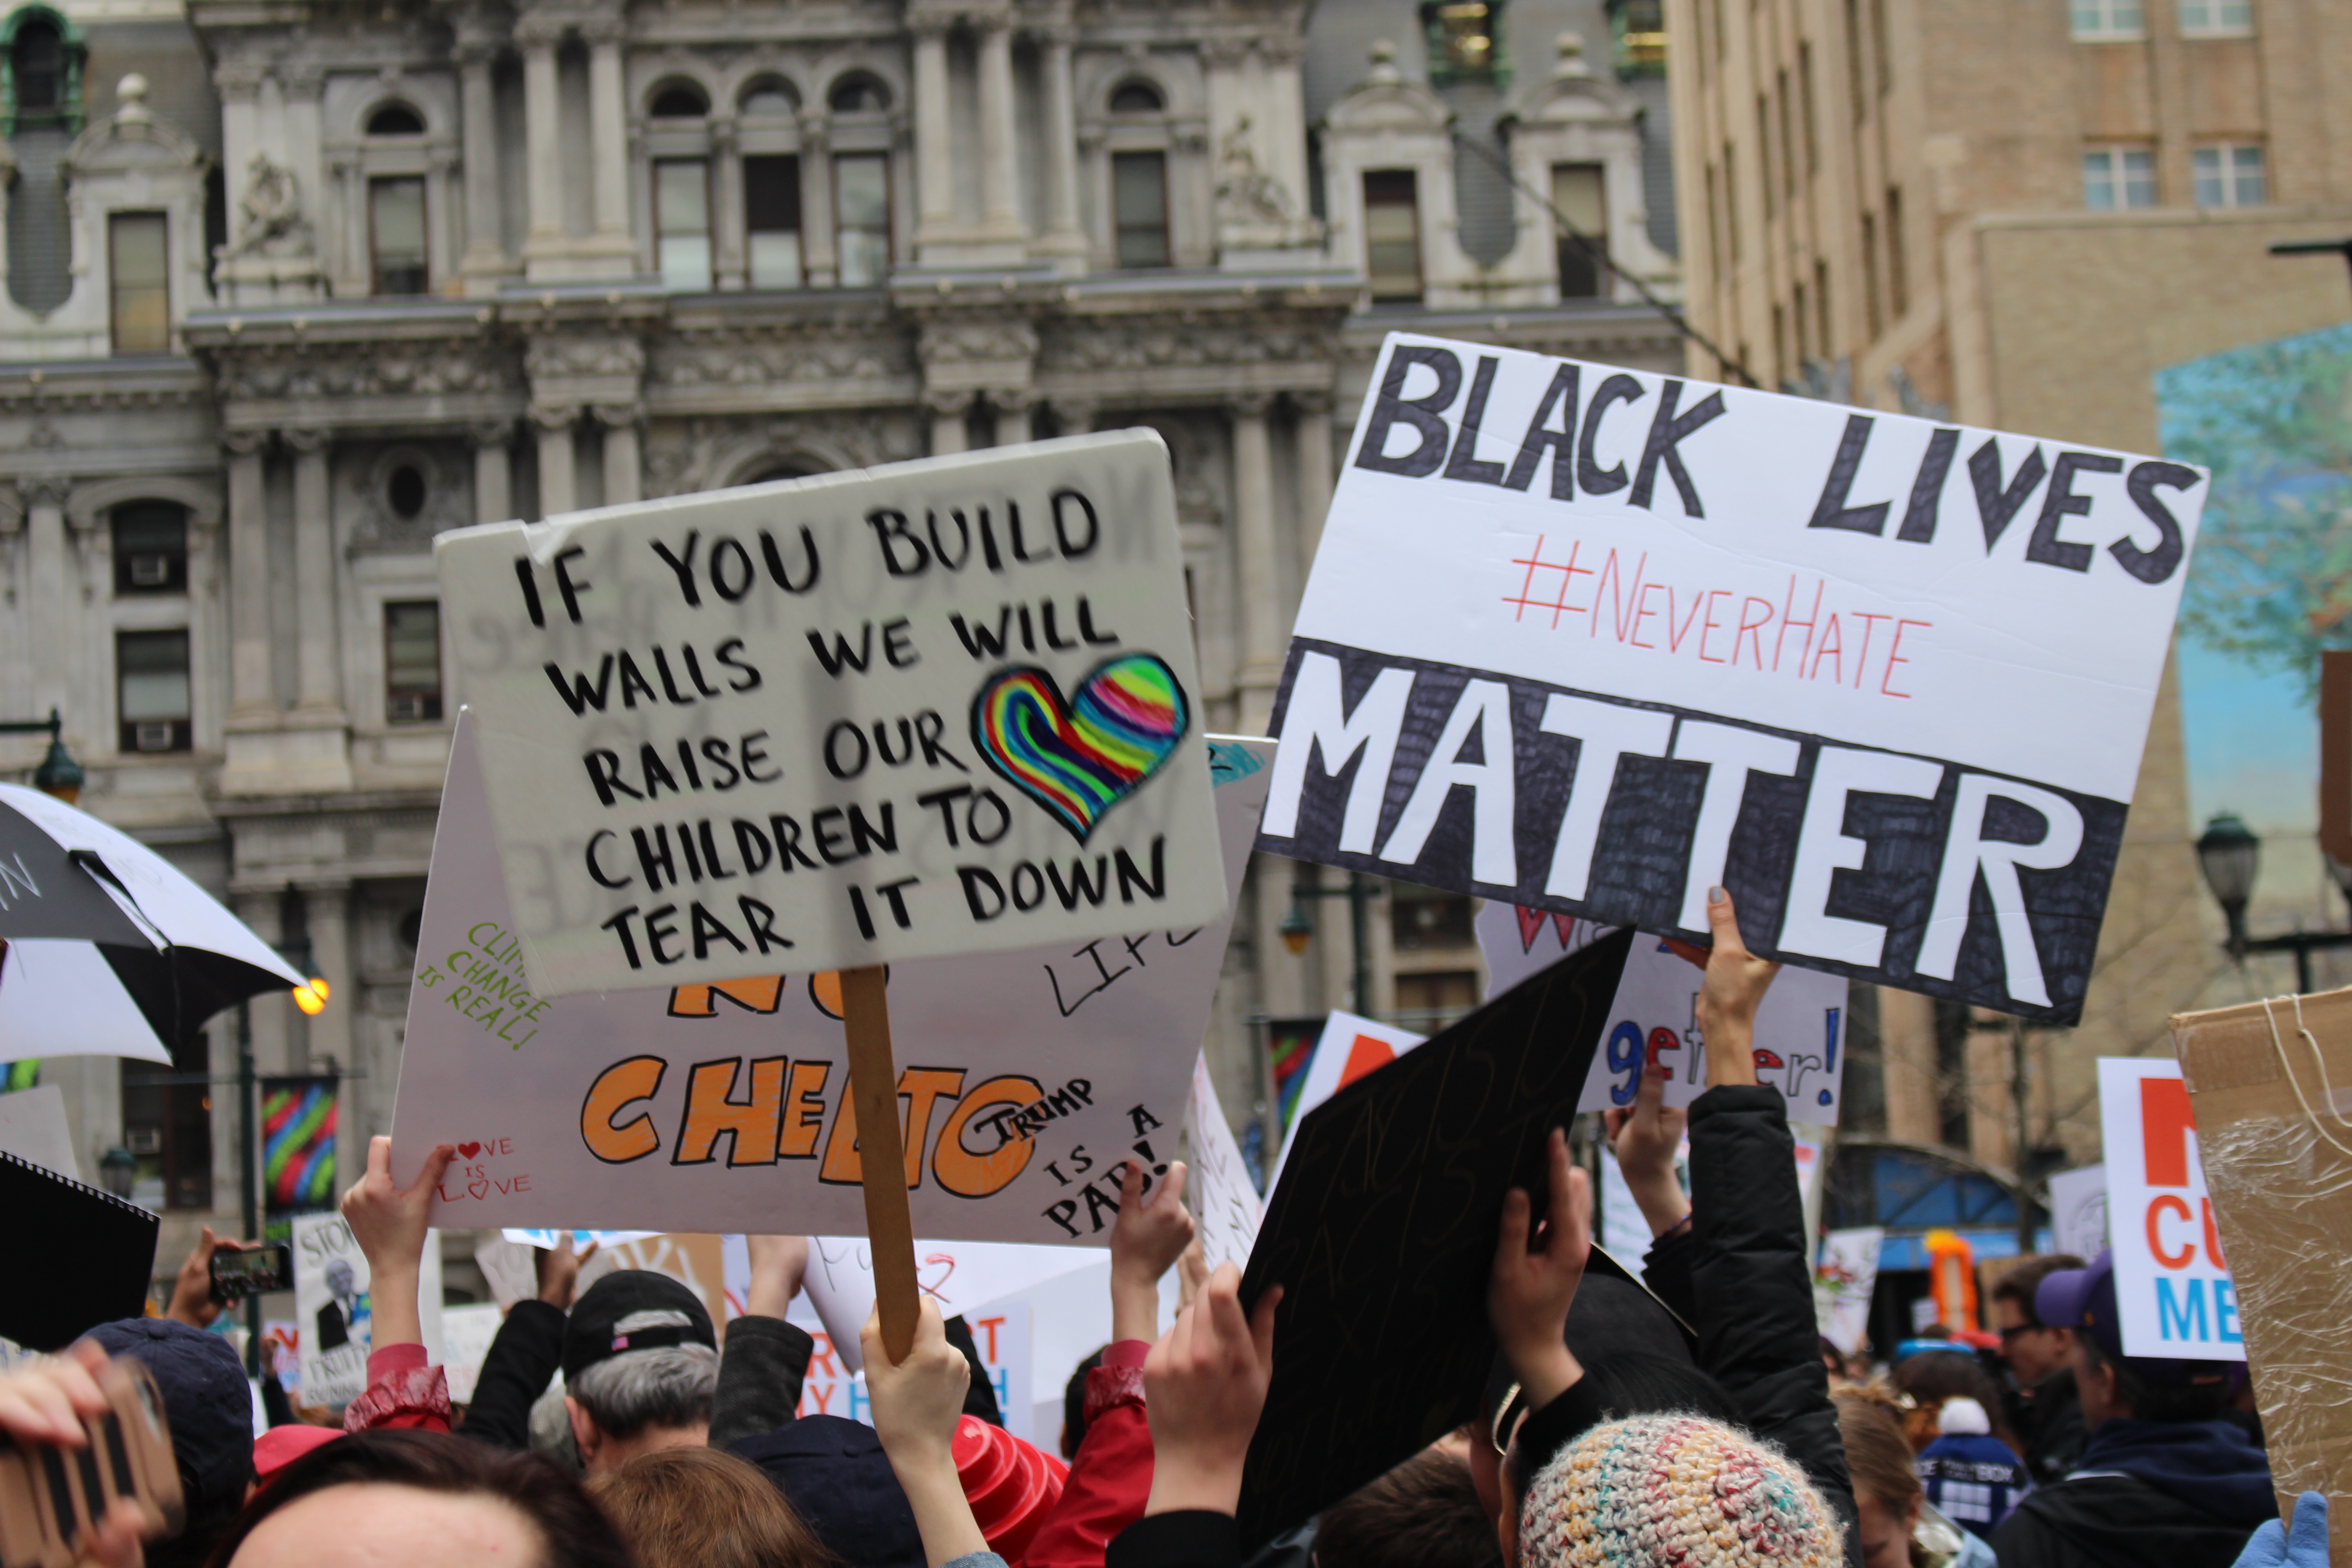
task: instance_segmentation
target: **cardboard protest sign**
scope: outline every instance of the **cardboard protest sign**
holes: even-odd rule
[[[1248,1458],[1239,1515],[1245,1552],[1340,1498],[1471,1418],[1496,1345],[1485,1303],[1504,1193],[1519,1184],[1544,1202],[1548,1132],[1570,1121],[1633,937],[1619,932],[1543,973],[1338,1094],[1297,1125],[1289,1171],[1274,1191],[1242,1287],[1245,1304],[1276,1283],[1286,1292],[1277,1310],[1273,1379]]]
[[[435,550],[456,677],[474,710],[512,917],[506,926],[536,995],[723,981],[759,971],[807,973],[1205,925],[1225,910],[1168,458],[1157,436],[1130,430],[439,535]]]
[[[1654,1059],[1669,1067],[1665,1103],[1685,1106],[1706,1088],[1705,1042],[1695,1007],[1703,972],[1652,937],[1635,942],[1612,1006],[1613,1023],[1592,1068],[1580,1109],[1603,1111],[1633,1103],[1645,1062]],[[1849,1016],[1847,979],[1789,964],[1776,976],[1755,1021],[1754,1046],[1759,1081],[1782,1091],[1791,1122],[1835,1125],[1842,1103],[1843,1036]],[[1475,916],[1475,928],[1488,968],[1490,998],[1612,929],[1559,914],[1489,900]]]
[[[421,930],[394,1126],[395,1166],[446,1141],[459,1151],[433,1205],[436,1223],[464,1228],[522,1226],[853,1234],[866,1231],[838,986],[833,976],[773,973],[656,990],[553,998],[533,994],[521,971],[467,712],[455,733]],[[898,1079],[914,1235],[963,1239],[1107,1245],[1123,1159],[1170,1160],[1224,952],[1232,911],[1222,909],[1210,925],[892,966],[887,984],[904,1065]],[[1271,742],[1193,739],[1204,772],[1214,768],[1223,851],[1237,888],[1263,800]]]
[[[2109,1245],[2108,1204],[2105,1165],[2095,1165],[2053,1174],[2049,1181],[2053,1242],[2055,1251],[2090,1259]]]
[[[2102,1128],[2108,1184],[2117,1310],[2126,1355],[2236,1362],[2245,1359],[2242,1312],[2222,1248],[2199,1148],[2190,1099],[2179,1061],[2102,1058],[2097,1063]]]
[[[306,1405],[338,1409],[360,1394],[367,1385],[366,1362],[373,1346],[373,1303],[371,1268],[340,1213],[296,1215],[291,1223],[300,1390]],[[438,1232],[428,1230],[420,1265],[419,1308],[424,1339],[431,1363],[444,1360],[441,1334],[442,1279]]]
[[[2063,1024],[2077,1018],[2208,476],[2181,465],[1500,349],[1392,333],[1373,378],[1296,624],[1271,731],[1285,740],[1261,842],[1271,852],[1633,927],[1706,937],[1705,889],[1730,887],[1752,949],[1769,956]]]
[[[1241,1150],[1225,1118],[1203,1056],[1195,1060],[1186,1125],[1190,1161],[1184,1201],[1196,1220],[1197,1236],[1211,1271],[1227,1262],[1244,1268],[1262,1225],[1263,1203],[1247,1173]]]
[[[2329,1495],[2333,1562],[2352,1562],[2352,1408],[2343,1396],[2352,1382],[2352,1099],[2341,1086],[2352,1083],[2352,990],[2283,998],[2172,1018],[2173,1039],[2194,1110],[2198,1147],[2218,1229],[2236,1281],[2246,1351],[2282,1513],[2307,1489]],[[2117,1189],[2116,1230],[2129,1223]],[[2112,1178],[2120,1161],[2111,1146],[2106,1162]]]
[[[1815,1306],[1820,1332],[1850,1356],[1861,1351],[1867,1340],[1869,1310],[1874,1290],[1885,1233],[1879,1226],[1830,1231],[1822,1237],[1814,1273]]]

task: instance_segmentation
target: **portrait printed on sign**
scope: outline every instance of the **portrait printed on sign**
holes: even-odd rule
[[[457,683],[475,719],[512,917],[507,925],[538,995],[709,983],[772,971],[801,973],[1205,924],[1226,909],[1168,457],[1157,436],[1130,430],[443,534],[435,546]]]
[[[1708,888],[1729,887],[1750,949],[1802,965],[2063,1024],[2078,1017],[2208,476],[2184,464],[1476,345],[1391,334],[1375,373],[1296,623],[1272,729],[1284,742],[1260,846],[1270,852],[1704,942]]]

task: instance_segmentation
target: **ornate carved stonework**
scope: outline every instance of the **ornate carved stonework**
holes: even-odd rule
[[[1033,359],[1038,349],[1037,331],[1030,322],[1014,317],[938,319],[924,323],[920,337],[920,358],[926,365],[975,362],[998,362]]]
[[[1037,360],[1041,371],[1129,370],[1336,359],[1339,350],[1335,331],[1322,323],[1257,317],[1247,320],[1213,321],[1188,314],[1116,322],[1049,321]]]
[[[910,374],[917,366],[905,333],[887,330],[840,332],[751,334],[737,331],[680,331],[655,342],[651,354],[653,381],[674,387],[721,387],[872,379]]]
[[[311,226],[302,211],[300,195],[292,170],[271,160],[265,152],[256,152],[248,162],[247,187],[239,205],[239,226],[227,255],[232,258],[250,255],[289,258],[311,256],[313,249]]]
[[[534,382],[551,377],[593,375],[637,375],[643,373],[646,356],[644,345],[634,336],[614,333],[581,334],[561,333],[532,338],[525,353],[525,371]]]
[[[923,454],[915,422],[902,415],[858,411],[761,419],[698,418],[687,421],[656,421],[649,429],[644,462],[644,491],[648,498],[690,493],[749,482],[783,468],[814,473],[905,460]]]
[[[519,384],[512,354],[493,343],[471,339],[343,344],[219,353],[216,363],[216,384],[223,399],[274,399],[344,396],[427,395],[503,390]]]

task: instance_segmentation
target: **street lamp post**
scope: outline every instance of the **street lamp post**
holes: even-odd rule
[[[2259,939],[2248,936],[2245,918],[2259,868],[2260,840],[2234,813],[2212,817],[2195,845],[2202,875],[2224,915],[2228,929],[2227,952],[2241,965],[2248,953],[2291,952],[2295,960],[2298,992],[2307,994],[2313,989],[2312,952],[2352,948],[2352,931],[2294,931]],[[2349,898],[2352,889],[2345,881],[2352,868],[2341,868],[2331,858],[2328,868]]]
[[[47,752],[31,777],[34,787],[69,805],[77,804],[86,773],[62,742],[62,720],[58,710],[54,705],[46,720],[0,721],[0,734],[47,733],[50,739]]]
[[[1308,912],[1307,900],[1344,897],[1349,902],[1353,954],[1352,1009],[1359,1016],[1374,1017],[1371,1003],[1371,972],[1368,939],[1368,905],[1377,892],[1362,874],[1350,871],[1345,887],[1325,888],[1318,881],[1295,877],[1291,888],[1293,901],[1277,929],[1284,944],[1293,955],[1303,955],[1313,935],[1314,923]]]

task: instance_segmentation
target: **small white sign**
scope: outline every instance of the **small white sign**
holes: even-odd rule
[[[1849,1355],[1860,1352],[1867,1340],[1869,1313],[1877,1277],[1880,1253],[1885,1233],[1880,1227],[1865,1227],[1826,1232],[1822,1237],[1814,1279],[1816,1315],[1821,1332]]]
[[[2097,1065],[2117,1307],[2126,1356],[2234,1362],[2246,1359],[2236,1286],[2226,1267],[2197,1142],[2191,1102],[2178,1061],[2102,1058]]]
[[[299,1215],[292,1220],[291,1241],[295,1278],[300,1397],[307,1405],[340,1409],[367,1387],[367,1360],[373,1347],[373,1305],[370,1266],[340,1213]],[[442,1278],[438,1231],[428,1230],[420,1267],[419,1313],[429,1362],[442,1363]]]
[[[1227,1262],[1244,1269],[1263,1220],[1263,1203],[1248,1175],[1241,1150],[1222,1109],[1203,1056],[1195,1061],[1187,1125],[1192,1161],[1184,1197],[1194,1216],[1205,1262],[1212,1270]]]
[[[2093,1165],[2054,1174],[2049,1179],[2054,1250],[2090,1260],[2108,1246],[2108,1200],[2105,1165]]]

